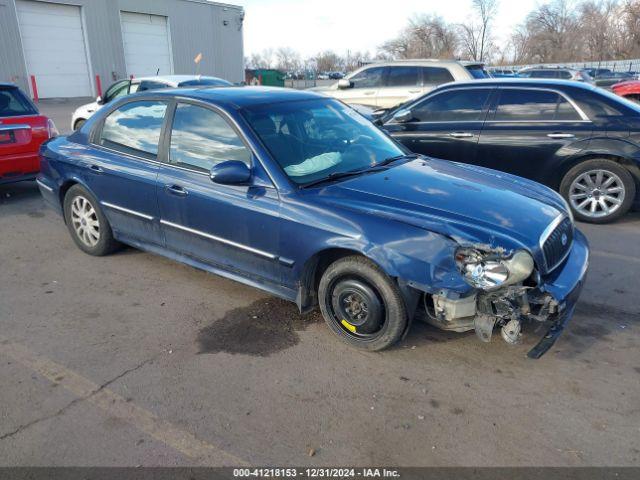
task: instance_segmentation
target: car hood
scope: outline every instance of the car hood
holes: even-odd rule
[[[543,185],[512,175],[480,167],[439,160],[423,158],[392,167],[384,171],[363,175],[325,187],[317,193],[319,201],[331,203],[335,206],[380,216],[437,232],[450,237],[462,244],[479,243],[508,248],[526,248],[534,254],[539,251],[539,241],[545,229],[561,214],[567,214],[564,201],[558,194]]]

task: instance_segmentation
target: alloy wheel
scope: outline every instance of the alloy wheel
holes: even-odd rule
[[[79,195],[74,197],[71,206],[71,219],[74,230],[78,238],[88,247],[93,247],[100,241],[100,226],[96,211],[88,199]]]
[[[618,210],[624,202],[626,192],[622,179],[617,175],[611,171],[600,169],[585,172],[578,176],[571,184],[569,191],[569,199],[572,207],[583,216],[590,218],[600,218],[609,216]]]

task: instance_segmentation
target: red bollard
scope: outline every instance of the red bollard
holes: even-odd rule
[[[99,75],[96,75],[96,85],[97,95],[101,97],[102,97],[102,93],[101,80]]]
[[[36,76],[32,75],[30,76],[32,89],[33,95],[33,100],[36,102],[40,101],[39,100],[38,92],[35,77]]]

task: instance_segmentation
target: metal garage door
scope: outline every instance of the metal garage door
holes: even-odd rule
[[[20,0],[16,2],[19,23],[28,74],[35,76],[39,97],[71,97],[92,95],[92,87],[87,59],[80,7],[27,0]]]
[[[158,72],[162,75],[173,74],[167,17],[163,16],[128,12],[121,12],[121,20],[127,73],[136,77],[154,75]]]

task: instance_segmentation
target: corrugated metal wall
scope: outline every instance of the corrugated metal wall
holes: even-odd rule
[[[243,56],[242,8],[237,6],[208,2],[204,0],[45,0],[52,3],[81,5],[93,79],[95,88],[95,75],[101,76],[103,92],[113,80],[127,77],[124,56],[124,50],[120,22],[120,11],[154,14],[168,16],[174,70],[174,74],[192,74],[196,72],[193,59],[199,52],[203,55],[199,73],[221,77],[233,82],[239,82],[244,79]],[[0,0],[0,81],[12,81],[28,92],[29,87],[16,13],[15,0]]]

